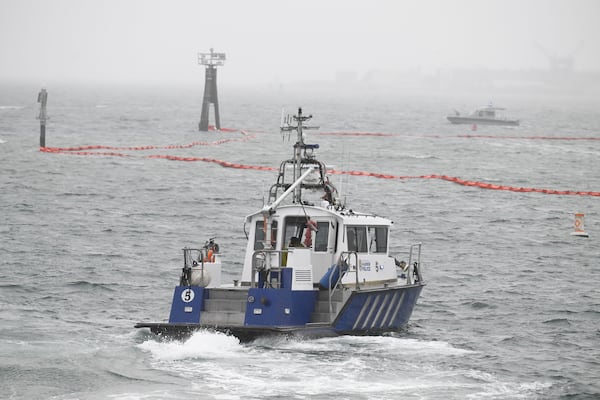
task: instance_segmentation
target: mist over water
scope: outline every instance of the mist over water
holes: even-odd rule
[[[205,2],[181,0],[175,5],[163,0],[98,1],[56,0],[52,3],[38,0],[2,0],[0,12],[0,82],[23,81],[51,85],[68,82],[97,83],[192,84],[202,79],[203,69],[198,64],[198,53],[207,53],[212,48],[227,55],[226,65],[218,70],[223,84],[278,87],[292,85],[303,87],[313,82],[338,82],[341,87],[400,84],[405,87],[458,86],[464,91],[473,87],[489,89],[490,80],[503,87],[532,90],[545,82],[571,78],[571,71],[589,75],[578,81],[587,90],[592,76],[598,93],[600,28],[597,22],[600,6],[596,0],[530,0],[525,2],[512,0],[453,0],[398,1],[394,0],[331,0],[327,2],[307,0],[293,7],[276,0]]]
[[[180,87],[49,87],[47,147],[99,145],[119,147],[156,146],[145,151],[115,150],[128,156],[56,154],[39,152],[38,86],[6,85],[0,89],[0,203],[1,211],[0,240],[0,391],[7,398],[99,399],[266,398],[423,399],[489,399],[592,398],[600,395],[598,380],[600,297],[597,265],[600,209],[598,197],[486,190],[437,179],[383,179],[366,176],[334,175],[332,180],[351,209],[376,213],[394,219],[390,253],[402,258],[411,243],[422,242],[425,286],[407,330],[382,337],[345,337],[313,340],[263,339],[245,345],[223,334],[199,332],[185,342],[170,342],[133,328],[135,322],[167,320],[173,288],[179,280],[182,247],[199,245],[215,235],[224,255],[225,282],[238,278],[244,250],[243,218],[262,206],[276,172],[227,168],[214,163],[146,158],[151,155],[217,159],[241,164],[275,167],[291,154],[292,142],[278,133],[281,109],[293,114],[300,105],[321,130],[308,132],[308,143],[319,143],[318,157],[337,170],[374,172],[398,176],[447,175],[463,179],[518,187],[600,192],[600,122],[595,101],[586,96],[448,95],[392,93],[348,97],[344,92],[293,91],[285,87],[267,93],[224,88],[219,92],[222,126],[251,132],[252,140],[170,149],[157,147],[240,138],[240,132],[197,132],[202,92]],[[519,127],[452,126],[444,119],[455,108],[470,109],[492,101],[522,121]],[[574,213],[583,212],[588,239],[572,237]],[[359,137],[324,133],[389,133]]]

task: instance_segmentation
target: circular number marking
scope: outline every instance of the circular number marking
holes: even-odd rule
[[[187,303],[191,302],[194,298],[195,294],[193,290],[190,288],[189,288],[182,291],[181,296],[182,301],[186,303]]]

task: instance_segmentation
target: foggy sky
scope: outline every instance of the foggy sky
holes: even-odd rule
[[[36,83],[59,81],[181,83],[203,81],[204,72],[197,62],[197,52],[208,52],[211,47],[227,54],[226,65],[219,69],[219,80],[234,83],[284,82],[334,78],[339,71],[350,71],[361,75],[372,69],[434,71],[438,68],[473,67],[496,69],[519,69],[548,68],[548,60],[536,43],[555,56],[568,56],[576,50],[574,68],[578,70],[600,70],[600,1],[588,0],[485,1],[481,0],[319,0],[297,1],[275,0],[49,0],[0,0],[0,81],[24,80]]]

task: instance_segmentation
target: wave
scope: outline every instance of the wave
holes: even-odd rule
[[[485,302],[477,301],[473,301],[475,302],[465,302],[461,304],[463,305],[467,305],[475,309],[493,308],[497,308],[497,306],[492,304],[489,304]]]
[[[344,336],[311,340],[306,340],[300,337],[279,336],[260,338],[248,344],[241,344],[237,338],[223,333],[206,330],[200,330],[184,341],[170,340],[148,336],[146,341],[136,346],[142,350],[151,354],[156,360],[169,361],[191,359],[229,359],[233,357],[247,357],[256,352],[270,351],[311,355],[348,356],[348,351],[360,354],[414,354],[440,357],[466,355],[474,351],[454,347],[449,343],[441,341],[421,340],[390,335],[384,336]],[[271,356],[277,357],[282,355],[273,353]]]
[[[570,319],[562,318],[554,318],[547,320],[543,321],[544,324],[554,325],[567,326],[571,325],[571,322],[568,320]]]
[[[26,288],[27,287],[22,285],[16,284],[0,284],[0,288],[5,289],[13,289],[17,290]]]
[[[121,254],[116,254],[96,252],[86,252],[81,254],[83,255],[83,256],[92,258],[96,258],[96,257],[104,259],[120,259],[125,258],[125,256]],[[103,232],[109,232],[113,230],[106,231],[108,230],[103,230]]]
[[[156,360],[168,361],[192,359],[215,359],[236,357],[244,353],[244,348],[236,337],[222,333],[204,330],[200,330],[185,341],[169,340],[162,341],[148,340],[136,346],[151,354]]]
[[[94,197],[98,196],[97,194],[93,193],[81,193],[69,192],[65,192],[63,193],[59,193],[58,196],[62,196],[69,197],[73,196],[76,197]]]
[[[415,159],[421,160],[430,159],[438,159],[438,157],[433,155],[425,154],[423,155],[406,155],[402,156],[402,158]]]
[[[214,393],[226,388],[227,397],[262,398],[320,398],[341,397],[349,399],[368,398],[402,398],[408,391],[420,398],[444,393],[443,398],[525,398],[544,392],[550,385],[536,381],[514,382],[474,367],[467,358],[465,366],[458,366],[458,359],[476,352],[455,347],[446,342],[387,336],[345,336],[312,340],[278,337],[264,338],[243,346],[233,337],[201,330],[186,341],[167,341],[163,339],[149,339],[136,346],[153,357],[150,363],[153,369],[194,381],[189,393]]]
[[[117,284],[113,284],[95,283],[81,280],[79,281],[75,281],[67,283],[66,285],[72,287],[80,288],[95,289],[99,289],[109,291],[114,291],[116,290],[108,286],[114,286]]]

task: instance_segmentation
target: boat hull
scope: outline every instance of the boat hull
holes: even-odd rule
[[[477,118],[469,117],[451,116],[447,116],[447,119],[453,124],[467,124],[490,125],[518,126],[520,124],[519,120],[500,119],[494,118]]]
[[[262,337],[281,335],[308,338],[332,337],[343,335],[375,335],[402,330],[407,324],[424,285],[419,283],[414,285],[354,291],[343,305],[339,313],[331,315],[332,322],[310,322],[299,325],[272,326],[268,325],[226,325],[218,325],[188,322],[178,323],[137,323],[135,328],[149,328],[151,332],[160,336],[177,339],[186,339],[198,330],[209,330],[226,333],[235,336],[242,342],[247,342]]]

